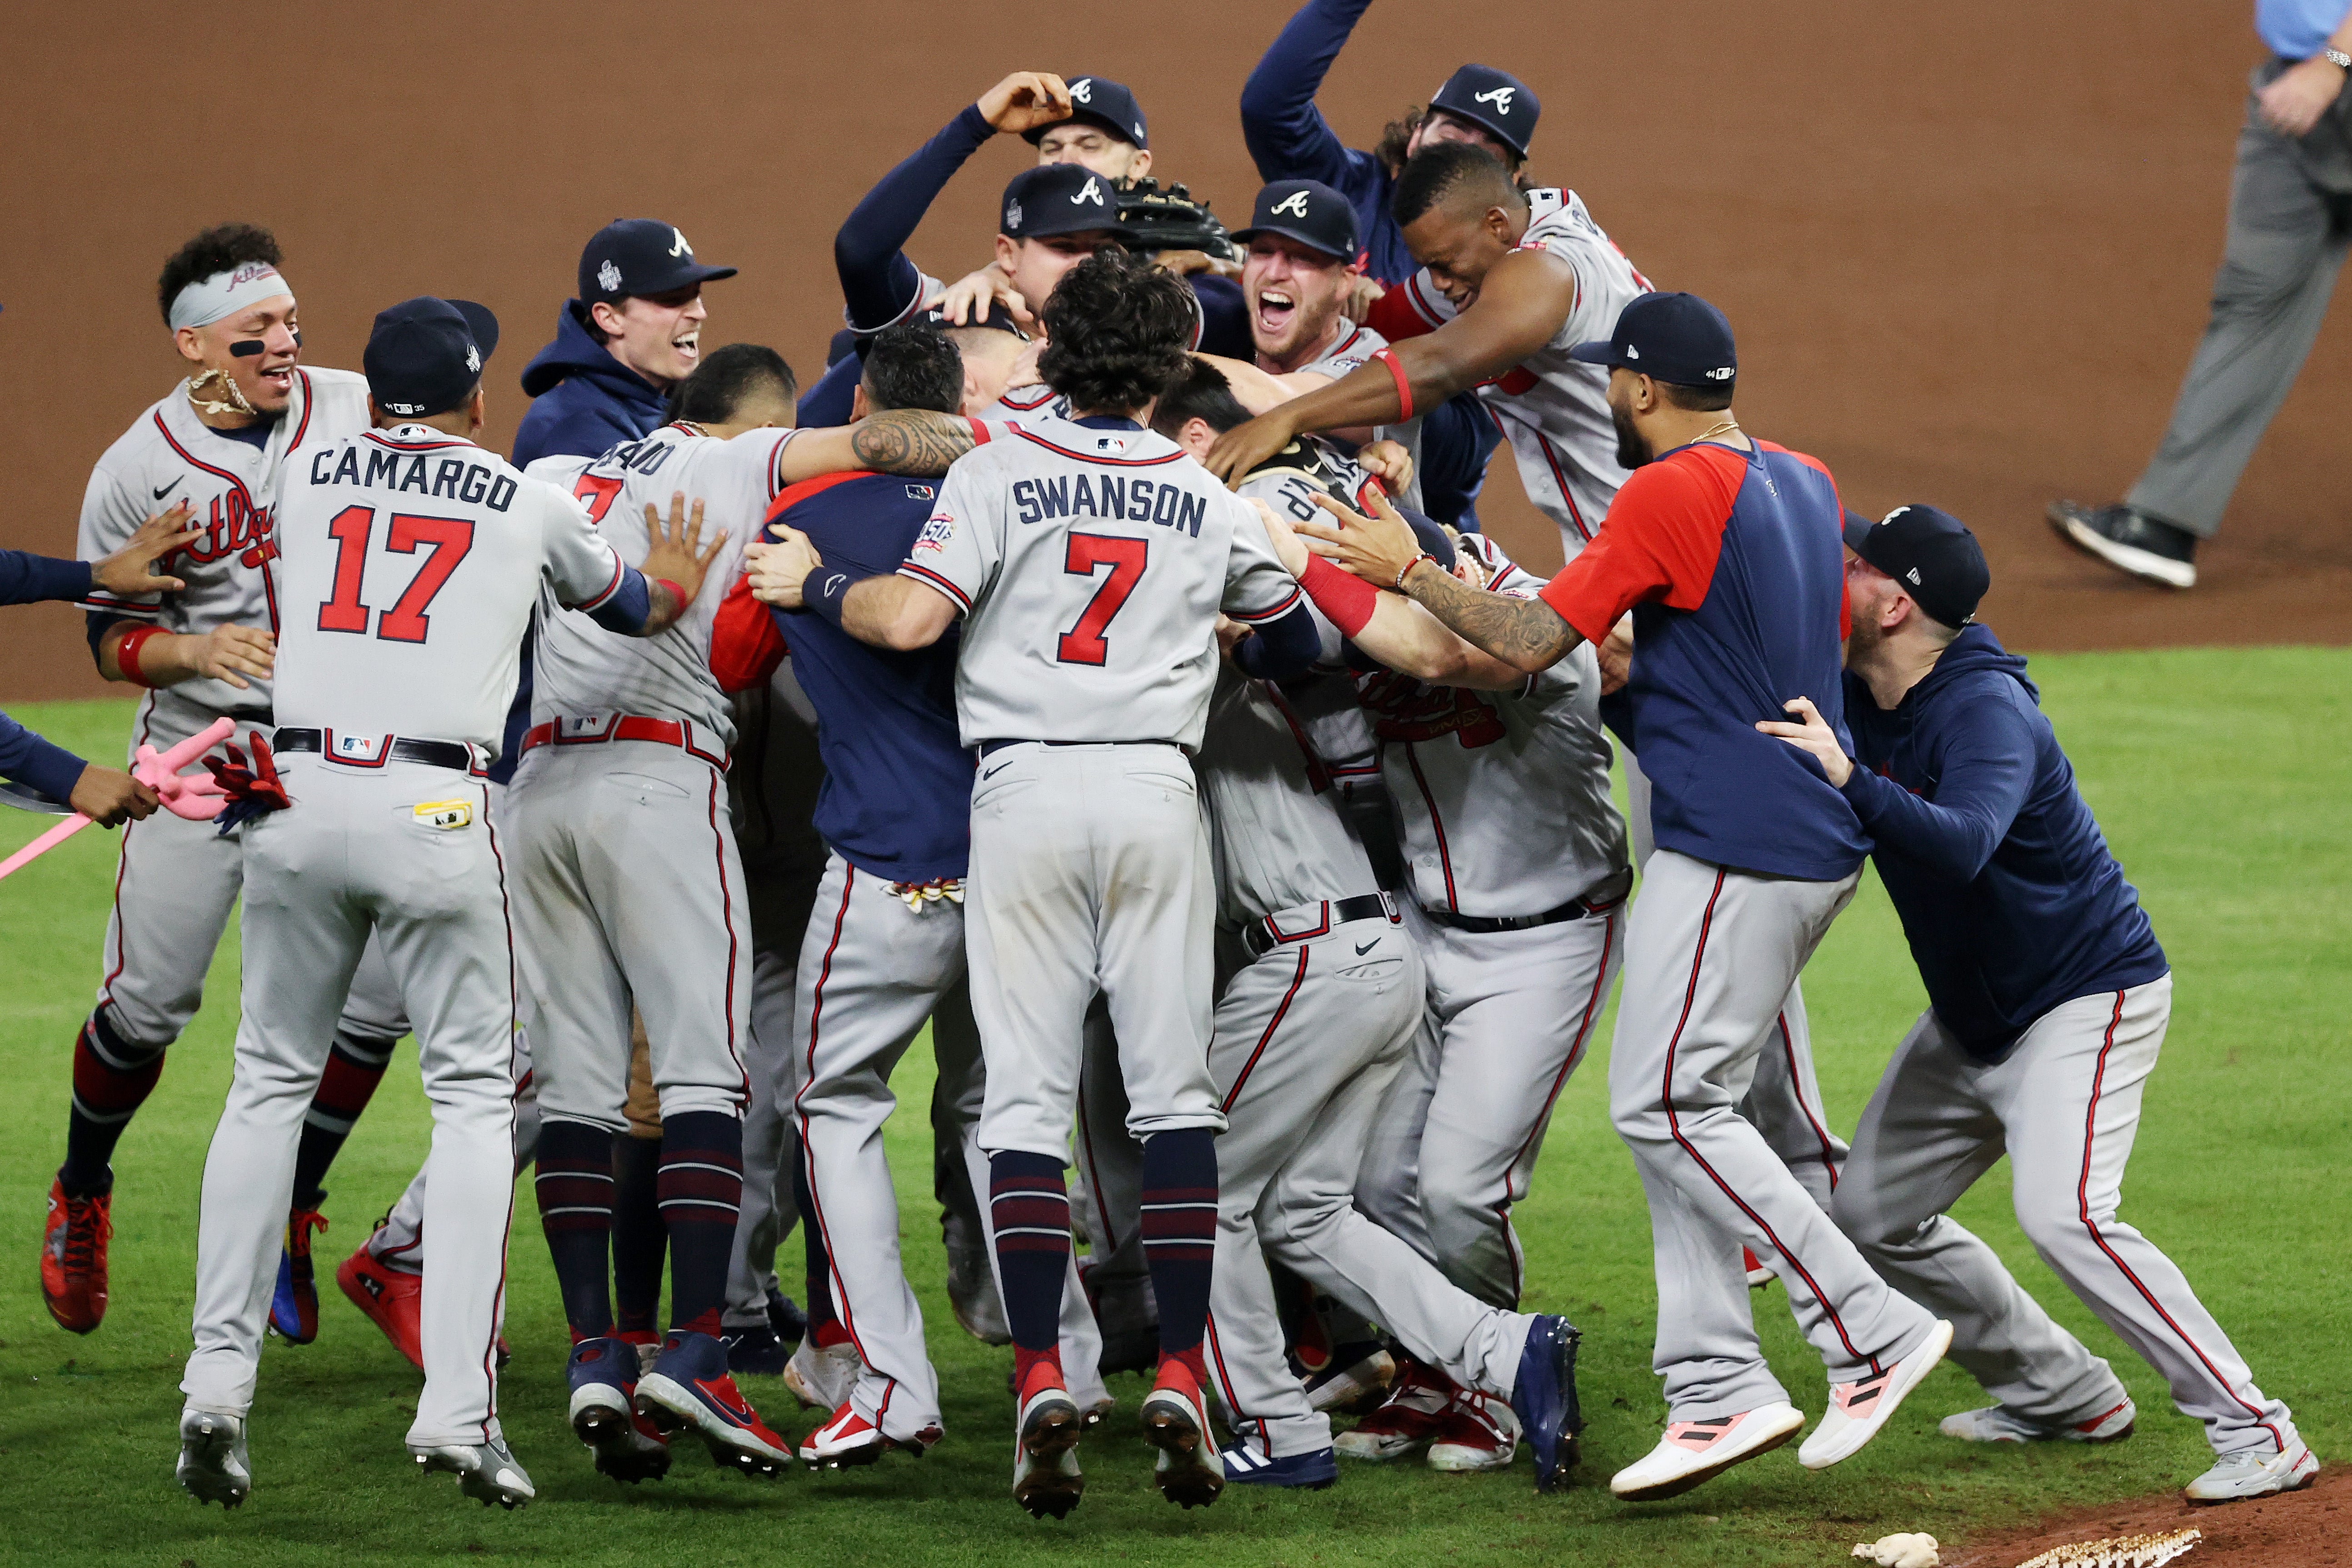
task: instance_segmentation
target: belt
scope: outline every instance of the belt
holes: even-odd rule
[[[1297,909],[1251,922],[1241,929],[1241,939],[1255,957],[1263,956],[1276,946],[1321,937],[1349,922],[1381,917],[1393,924],[1401,920],[1391,895],[1384,893],[1304,905]],[[1286,932],[1279,924],[1286,918],[1315,921],[1312,926]]]
[[[1422,906],[1422,914],[1433,924],[1467,933],[1483,934],[1529,929],[1607,913],[1621,904],[1630,891],[1633,878],[1630,869],[1620,869],[1570,901],[1549,911],[1531,915],[1499,917],[1468,915]]]
[[[983,758],[999,751],[1012,747],[1033,744],[1053,748],[1062,748],[1103,746],[1163,746],[1174,747],[1190,756],[1192,752],[1176,741],[1160,739],[1123,741],[1073,741],[1040,740],[1014,737],[979,742],[976,748],[979,756]]]
[[[466,744],[385,735],[373,736],[341,735],[330,729],[280,727],[270,737],[271,749],[278,753],[318,753],[330,762],[356,768],[379,768],[391,760],[419,763],[477,774],[486,773],[487,768],[478,760],[476,748]]]
[[[730,760],[723,750],[715,754],[698,744],[691,722],[630,715],[610,715],[586,718],[558,718],[528,728],[519,748],[522,754],[550,743],[560,747],[619,740],[647,741],[678,747],[724,771]]]

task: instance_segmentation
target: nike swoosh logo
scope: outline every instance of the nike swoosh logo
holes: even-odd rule
[[[176,476],[163,486],[156,489],[152,492],[154,498],[160,500],[182,483],[185,476]]]
[[[1354,947],[1354,951],[1357,956],[1362,956],[1379,944],[1381,938],[1375,937],[1371,942]]]
[[[981,777],[984,780],[992,778],[1011,765],[1007,763],[999,765],[997,768],[987,770],[982,773]]]

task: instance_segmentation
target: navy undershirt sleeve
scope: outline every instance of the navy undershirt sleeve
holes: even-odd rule
[[[84,761],[0,713],[0,776],[26,785],[61,803],[67,802],[84,768]]]
[[[1245,144],[1264,181],[1311,178],[1334,186],[1356,204],[1379,172],[1370,155],[1346,148],[1313,102],[1323,80],[1370,0],[1308,0],[1272,43],[1246,81],[1239,105]]]
[[[855,353],[843,356],[803,393],[796,406],[796,423],[802,428],[833,428],[852,423],[853,395],[862,375],[863,362]]]
[[[1254,678],[1284,682],[1307,673],[1320,657],[1322,637],[1312,614],[1302,601],[1279,618],[1258,624],[1253,633],[1236,645],[1233,653],[1236,665]]]
[[[1973,882],[2007,835],[2032,787],[2036,761],[2036,736],[2022,714],[1998,697],[1938,706],[1934,711],[1937,734],[1915,737],[1915,743],[1930,750],[1937,765],[1933,802],[1857,763],[1843,789],[1865,831],[1883,847],[1895,849],[1958,883]]]
[[[622,585],[605,602],[588,613],[603,628],[622,635],[635,636],[642,634],[651,612],[650,589],[646,578],[634,567],[625,567]]]
[[[859,331],[876,331],[904,318],[920,304],[921,273],[902,251],[935,198],[962,164],[994,131],[974,104],[969,106],[919,150],[888,172],[851,212],[835,238],[835,257],[851,326]]]
[[[0,551],[0,604],[17,604],[50,601],[71,601],[87,597],[91,588],[90,566],[88,562],[58,559],[12,549]]]

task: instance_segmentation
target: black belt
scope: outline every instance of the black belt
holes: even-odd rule
[[[1370,894],[1325,903],[1324,921],[1314,928],[1285,934],[1275,927],[1270,919],[1255,920],[1241,929],[1241,938],[1254,956],[1262,956],[1276,946],[1319,937],[1349,922],[1377,917],[1393,922],[1398,919],[1391,896],[1384,894]]]
[[[979,743],[976,748],[979,757],[984,758],[1003,749],[1016,746],[1033,744],[1055,748],[1103,746],[1165,746],[1185,750],[1179,743],[1170,740],[1109,741],[1079,741],[1037,740],[1015,737],[989,740]]]
[[[476,770],[474,753],[466,744],[397,737],[389,737],[390,747],[372,757],[355,758],[327,750],[324,732],[316,728],[279,727],[270,738],[273,751],[282,753],[308,752],[323,754],[329,760],[357,767],[379,767],[387,759],[420,763],[469,772]]]
[[[1620,904],[1630,891],[1632,881],[1631,870],[1620,870],[1559,907],[1538,914],[1522,916],[1492,917],[1468,915],[1422,906],[1422,914],[1433,924],[1467,933],[1484,934],[1530,929],[1607,913]]]

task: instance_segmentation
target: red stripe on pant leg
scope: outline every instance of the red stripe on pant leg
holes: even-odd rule
[[[2188,1334],[2105,1239],[2091,1212],[2088,1196],[2097,1108],[2101,1098],[2105,1066],[2121,1019],[2126,992],[2119,988],[2099,1055],[2086,1110],[2084,1156],[2077,1194],[2080,1218],[2094,1242],[2149,1306],[2239,1406],[2255,1419],[2255,1423],[2270,1433],[2282,1456],[2285,1450],[2283,1436],[2273,1423],[2263,1419],[2263,1412],[2241,1397],[2200,1345]]]
[[[1221,1103],[1221,1112],[1231,1112],[1249,1075],[1267,1048],[1306,978],[1309,965],[1309,948],[1302,946],[1298,950],[1296,971],[1288,988],[1230,1090]]]
[[[818,1188],[815,1162],[809,1149],[809,1116],[801,1103],[815,1079],[814,1059],[822,1019],[824,988],[841,941],[855,884],[856,867],[844,860],[844,889],[831,936],[813,988],[808,1045],[806,1049],[807,1080],[795,1096],[794,1103],[800,1124],[803,1162],[806,1169],[811,1211],[825,1248],[826,1270],[834,1281],[833,1297],[836,1322],[849,1337],[863,1361],[869,1361],[857,1333],[835,1247]]]
[[[1800,1259],[1796,1257],[1767,1222],[1728,1184],[1682,1134],[1675,1104],[1673,1087],[1674,1065],[1680,1040],[1695,1005],[1696,990],[1716,907],[1727,875],[1720,867],[1704,915],[1683,1009],[1666,1054],[1662,1096],[1672,1136],[1724,1195],[1763,1232],[1770,1245],[1797,1272],[1822,1306],[1850,1357],[1866,1364],[1874,1375],[1885,1371],[1874,1355],[1865,1355],[1855,1347],[1838,1312]]]
[[[1513,1297],[1516,1303],[1523,1286],[1522,1260],[1512,1238],[1507,1218],[1513,1201],[1510,1192],[1511,1171],[1517,1169],[1519,1161],[1528,1157],[1569,1077],[1579,1064],[1600,1007],[1609,973],[1608,956],[1612,945],[1616,910],[1606,915],[1601,961],[1570,1051],[1547,1092],[1541,1112],[1506,1170],[1504,1193],[1494,1207],[1507,1241],[1507,1253],[1511,1260]]]
[[[1240,1422],[1246,1421],[1256,1426],[1267,1458],[1273,1458],[1269,1428],[1264,1416],[1252,1416],[1239,1408],[1234,1398],[1234,1391],[1231,1375],[1223,1357],[1221,1342],[1212,1312],[1203,1322],[1210,1358],[1216,1364],[1218,1380],[1226,1401],[1229,1415],[1235,1418],[1228,1424],[1237,1429]],[[1211,1435],[1203,1433],[1203,1439],[1209,1439]]]
[[[121,918],[121,885],[127,872],[128,850],[132,833],[140,824],[127,821],[123,826],[114,888],[112,929],[115,936],[114,966],[103,977],[100,989],[101,1006],[110,1006],[112,1002],[111,988],[127,965],[127,955],[123,937],[127,928]],[[143,702],[137,744],[144,745],[150,742],[152,704]]]
[[[501,1230],[499,1276],[493,1298],[488,1336],[481,1362],[489,1390],[488,1411],[481,1428],[485,1443],[489,1442],[497,1417],[496,1354],[507,1279],[513,1205],[513,1184],[507,1186],[507,1217]],[[503,858],[490,810],[490,795],[487,785],[481,785],[482,817],[498,871],[502,921],[508,956],[509,998],[507,1037],[510,1076],[518,1006],[513,931]],[[508,1111],[508,1145],[511,1151],[513,1133],[513,1108],[510,1097]]]
[[[728,883],[724,853],[728,835],[716,820],[719,772],[713,769],[709,783],[709,821],[714,835],[715,862],[722,896],[722,916],[728,934],[728,958],[725,993],[726,1040],[729,1055],[738,1069],[741,1103],[747,1109],[751,1094],[750,1079],[736,1042],[732,1010],[738,964],[738,944],[732,923],[732,889]]]
[[[1788,1061],[1793,1094],[1821,1145],[1822,1160],[1832,1191],[1836,1189],[1840,1175],[1838,1164],[1834,1156],[1832,1141],[1804,1096],[1791,1035],[1784,1009],[1775,1017]]]

